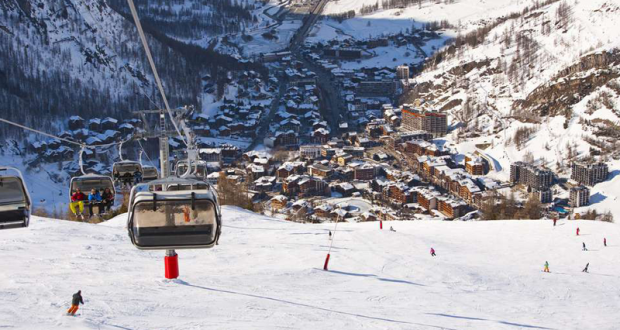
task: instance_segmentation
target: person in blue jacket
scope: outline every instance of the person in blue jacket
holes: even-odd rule
[[[93,214],[93,206],[97,206],[99,210],[99,214],[102,214],[103,206],[103,201],[102,197],[99,192],[94,187],[88,197],[89,207],[89,213],[92,218]]]

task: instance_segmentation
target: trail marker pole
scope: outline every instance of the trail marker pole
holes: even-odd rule
[[[380,221],[380,230],[384,229],[383,228],[383,224],[381,219]]]
[[[328,266],[330,258],[331,251],[337,230],[337,226],[340,218],[338,215],[331,240],[329,249],[326,258],[323,269],[326,271],[328,271]]]

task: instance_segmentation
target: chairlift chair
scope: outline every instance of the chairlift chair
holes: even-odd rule
[[[113,165],[113,176],[116,181],[121,180],[124,178],[130,178],[133,180],[136,172],[143,174],[143,167],[139,162],[135,161],[123,160],[124,161],[115,162]]]
[[[140,250],[163,250],[212,248],[218,241],[221,231],[221,213],[217,199],[217,195],[211,186],[200,180],[193,178],[179,178],[173,177],[139,184],[133,187],[131,192],[127,226],[129,235],[134,245]]]
[[[142,167],[143,173],[143,182],[148,182],[159,179],[159,173],[156,167],[146,165]]]
[[[11,167],[0,167],[0,229],[6,229],[28,227],[30,218],[31,200],[28,190],[22,175],[18,169]],[[9,171],[15,172],[16,175],[4,174]]]
[[[70,198],[78,188],[84,193],[87,199],[92,189],[99,191],[109,188],[114,197],[116,193],[113,181],[111,177],[102,175],[94,174],[87,174],[71,178],[69,196]]]

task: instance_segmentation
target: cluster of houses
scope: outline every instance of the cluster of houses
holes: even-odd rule
[[[286,91],[282,97],[273,121],[270,125],[269,135],[264,138],[264,145],[271,148],[297,149],[301,144],[323,144],[327,142],[331,133],[328,124],[324,119],[319,111],[319,93],[316,80],[316,74],[309,70],[301,68],[301,63],[295,61],[294,65],[284,70],[284,78],[287,85]]]
[[[256,71],[244,71],[234,74],[229,83],[236,90],[236,94],[231,98],[224,97],[215,115],[209,116],[195,111],[188,121],[193,131],[196,135],[204,137],[214,137],[251,138],[256,137],[258,127],[262,118],[267,112],[277,90],[278,79],[271,75],[266,82]],[[204,88],[208,91],[215,93],[213,82],[207,82]]]
[[[68,129],[63,131],[57,135],[61,138],[70,140],[87,145],[97,145],[118,142],[131,136],[144,132],[142,120],[136,119],[128,119],[121,121],[117,119],[109,117],[101,119],[97,118],[86,120],[79,116],[70,117],[67,125]],[[33,141],[28,149],[39,156],[35,159],[35,163],[46,162],[60,162],[73,160],[78,151],[74,145],[61,140],[53,139]],[[98,149],[94,148],[86,148],[82,156],[87,163],[96,159]]]

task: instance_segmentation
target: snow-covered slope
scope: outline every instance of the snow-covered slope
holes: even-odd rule
[[[180,280],[163,280],[163,252],[142,252],[131,246],[121,216],[104,225],[95,225],[34,218],[30,228],[0,231],[0,242],[3,264],[0,274],[0,327],[23,329],[384,329],[617,329],[617,309],[620,304],[619,253],[620,231],[617,225],[597,222],[562,221],[555,227],[548,221],[449,222],[389,222],[396,232],[378,230],[378,223],[338,224],[329,272],[322,271],[322,267],[329,244],[327,233],[334,225],[305,225],[276,220],[230,207],[224,207],[225,226],[220,245],[211,250],[180,251]],[[76,318],[63,316],[74,291],[81,289],[86,302]],[[540,272],[545,261],[550,261],[551,274]],[[435,247],[438,257],[429,256],[429,247]],[[580,272],[589,261],[591,274]],[[582,241],[591,249],[587,252],[581,252]],[[575,237],[576,226],[581,228],[582,237]],[[603,236],[607,238],[609,247],[602,247]]]
[[[324,10],[323,14],[327,16],[335,16],[351,11],[355,11],[355,17],[339,23],[333,20],[325,20],[320,23],[310,40],[320,41],[321,39],[344,38],[351,37],[359,39],[399,33],[412,28],[421,29],[425,23],[446,21],[455,27],[445,32],[445,36],[454,37],[458,33],[462,33],[485,24],[491,20],[514,11],[519,11],[534,2],[534,0],[468,0],[446,1],[422,1],[421,5],[414,4],[404,8],[396,8],[384,7],[383,1],[369,0],[339,0],[328,2]],[[363,12],[364,7],[374,6],[378,4],[377,11]]]
[[[593,151],[608,155],[615,153],[618,133],[617,126],[620,122],[620,105],[615,101],[620,94],[620,50],[620,42],[610,34],[618,22],[620,7],[616,2],[607,0],[577,1],[561,0],[487,26],[489,31],[480,31],[477,36],[472,34],[459,40],[459,45],[453,46],[428,61],[426,70],[417,78],[418,86],[406,101],[421,99],[436,102],[434,107],[452,113],[452,124],[462,123],[462,130],[454,131],[461,136],[483,135],[474,143],[491,145],[487,153],[499,160],[504,167],[515,161],[532,156],[541,163],[565,175],[567,167],[578,157],[589,156]],[[520,143],[516,143],[517,131],[526,127],[531,130]]]

